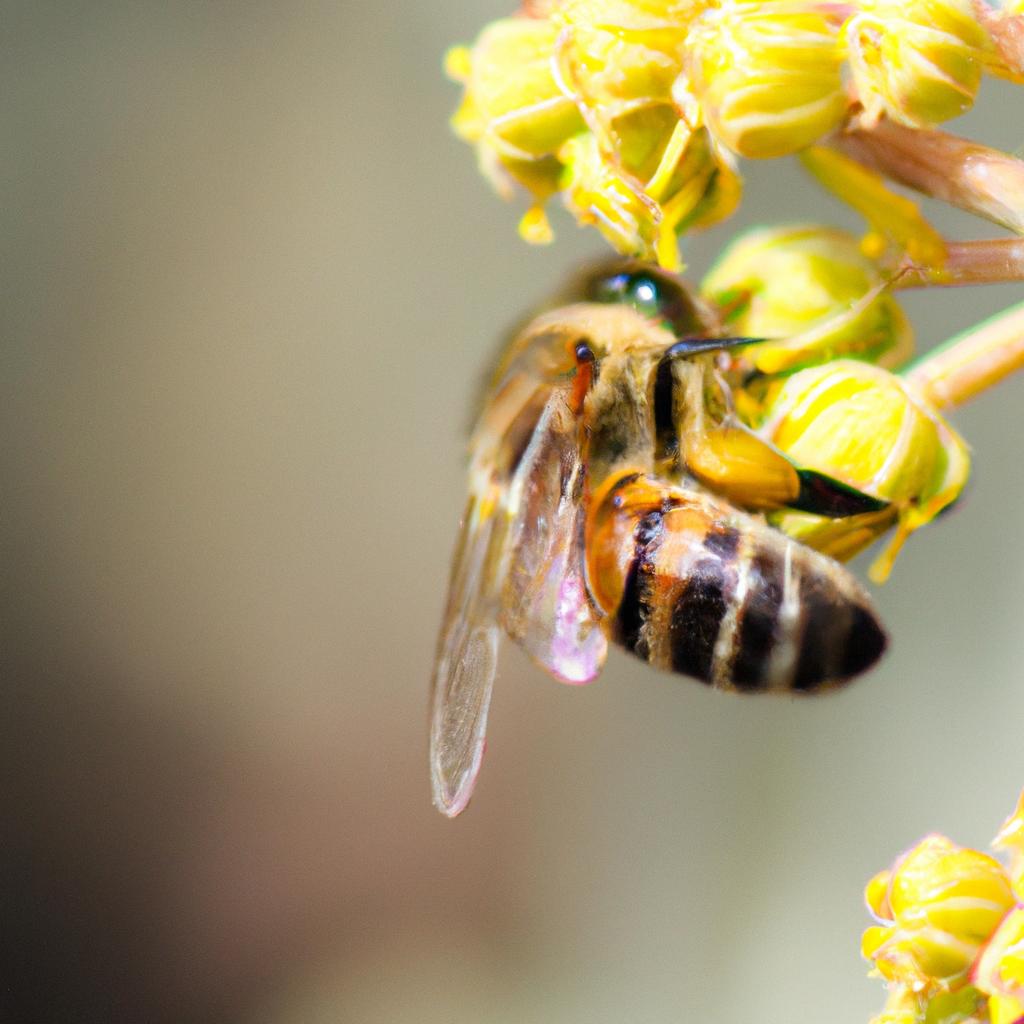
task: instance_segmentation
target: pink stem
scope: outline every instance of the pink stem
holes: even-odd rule
[[[984,26],[1011,73],[1024,74],[1024,15],[1013,15],[1008,12],[995,10],[984,0],[973,0],[972,4],[976,17]]]
[[[893,287],[899,289],[929,286],[956,286],[1016,282],[1024,282],[1024,238],[1005,238],[1001,239],[947,243],[947,260],[941,268],[908,264],[900,268],[893,280]]]
[[[1002,152],[935,130],[909,128],[884,119],[870,129],[860,128],[832,136],[829,142],[852,158],[900,183],[927,195],[950,203],[1024,235],[1024,162]]]

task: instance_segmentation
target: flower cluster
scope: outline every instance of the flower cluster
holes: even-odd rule
[[[940,835],[929,836],[870,881],[865,892],[868,906],[879,924],[866,930],[862,943],[863,955],[873,962],[875,973],[887,981],[890,991],[885,1009],[872,1024],[916,1024],[974,1022],[996,1024],[1020,1024],[1024,1019],[1024,793],[1014,813],[1004,824],[993,845],[1009,854],[1009,868],[981,851],[962,848]]]
[[[465,85],[464,99],[452,122],[458,134],[476,147],[482,170],[503,194],[520,185],[534,200],[520,227],[526,239],[539,243],[552,237],[543,206],[558,193],[579,222],[596,226],[619,251],[678,268],[678,234],[723,219],[734,210],[741,193],[735,157],[770,158],[802,151],[849,122],[870,126],[883,118],[918,129],[944,122],[972,106],[984,70],[1021,82],[1024,71],[1003,39],[1020,19],[1009,7],[994,18],[975,10],[967,0],[551,0],[527,4],[516,16],[491,23],[472,46],[450,51],[448,74]]]

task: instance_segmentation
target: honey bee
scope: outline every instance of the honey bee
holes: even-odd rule
[[[434,804],[449,817],[459,814],[469,801],[483,756],[487,718],[502,630],[557,680],[579,685],[601,672],[609,640],[655,666],[728,691],[816,693],[843,684],[872,666],[886,648],[887,639],[864,588],[839,563],[781,534],[757,514],[768,509],[792,508],[840,518],[878,510],[885,504],[824,475],[798,467],[744,427],[731,412],[730,356],[757,339],[717,337],[713,315],[675,277],[642,265],[622,263],[590,273],[577,301],[538,316],[515,336],[499,363],[472,438],[468,498],[453,564],[433,676],[430,721],[430,758]]]

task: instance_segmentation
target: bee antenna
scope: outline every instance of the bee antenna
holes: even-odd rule
[[[582,410],[584,401],[589,390],[593,383],[596,358],[594,351],[589,342],[585,340],[578,343],[575,348],[575,356],[577,364],[576,378],[574,382],[571,403],[573,409],[577,414]]]

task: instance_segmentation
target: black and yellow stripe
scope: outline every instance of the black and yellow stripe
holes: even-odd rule
[[[783,537],[758,520],[647,475],[629,473],[604,491],[600,510],[592,517],[588,541],[591,579],[599,579],[611,638],[647,662],[721,688],[744,692],[783,691],[813,692],[844,683],[874,663],[885,649],[885,636],[859,585],[830,560]]]

